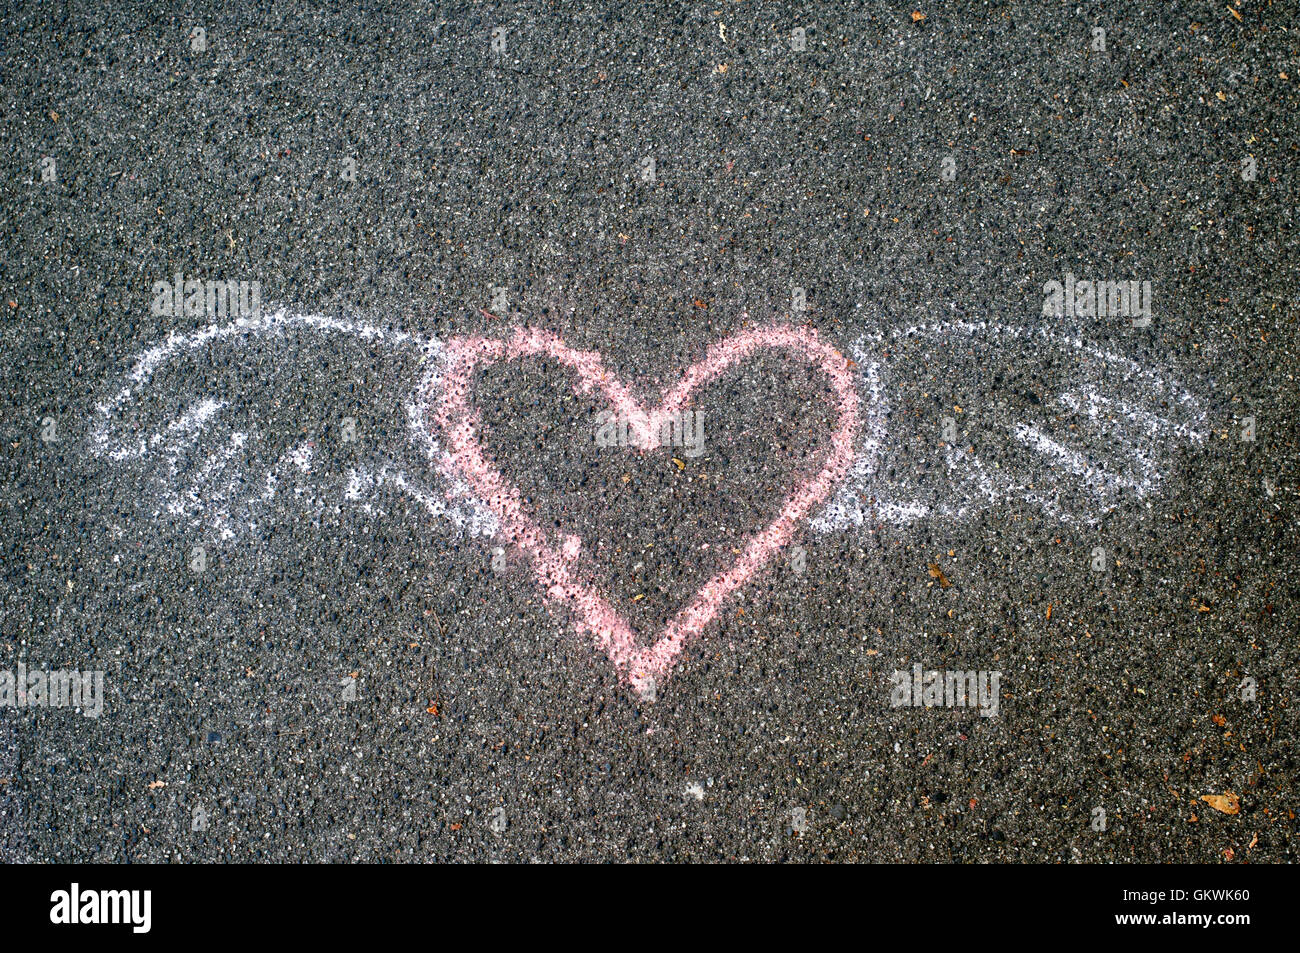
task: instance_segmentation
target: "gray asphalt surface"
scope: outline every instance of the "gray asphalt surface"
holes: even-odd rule
[[[99,719],[61,708],[0,710],[0,859],[48,861],[803,861],[1284,862],[1296,860],[1297,497],[1296,8],[1288,3],[935,5],[722,3],[689,9],[375,4],[345,14],[302,5],[111,3],[10,6],[0,24],[4,456],[0,508],[0,667],[103,669],[108,693]],[[117,423],[149,434],[209,394],[259,440],[241,465],[245,499],[286,449],[311,441],[312,471],[242,522],[232,539],[167,512],[158,475],[92,453],[91,424],[144,348],[210,319],[152,315],[152,284],[176,274],[260,281],[266,305],[446,338],[531,324],[553,329],[650,395],[669,385],[715,341],[747,323],[807,322],[846,353],[866,335],[891,395],[881,480],[936,507],[962,493],[936,436],[950,415],[966,448],[1050,498],[1061,519],[1021,494],[962,514],[800,532],[804,572],[779,559],[692,642],[652,705],[620,685],[608,660],[543,600],[516,550],[494,569],[493,546],[390,487],[355,505],[338,492],[349,471],[394,453],[434,488],[441,476],[410,447],[404,408],[423,371],[419,352],[308,335],[194,351],[160,369],[155,392]],[[702,392],[707,452],[692,460],[592,448],[589,421],[600,408],[552,365],[516,365],[486,374],[476,395],[488,447],[545,526],[562,526],[598,554],[599,585],[642,633],[657,630],[776,508],[791,477],[818,456],[830,423],[825,382],[768,354]],[[1108,427],[1073,426],[1055,396],[1076,381],[1164,416],[1178,409],[1101,362],[1025,334],[896,340],[893,331],[940,320],[1043,327],[1177,380],[1201,402],[1205,440],[1158,439],[1159,487],[1109,498],[1006,436],[1036,420],[1097,466],[1119,453]],[[1154,322],[1042,318],[1043,284],[1067,274],[1153,282]],[[999,714],[890,707],[889,672],[923,667],[1002,672]],[[212,445],[198,444],[177,465],[200,469]],[[807,288],[808,312],[791,313],[792,287]],[[203,574],[186,567],[193,545],[209,554]],[[1105,575],[1089,571],[1096,546],[1113,561]],[[807,51],[790,50],[794,26],[807,28]],[[339,439],[345,416],[357,419],[357,442]]]

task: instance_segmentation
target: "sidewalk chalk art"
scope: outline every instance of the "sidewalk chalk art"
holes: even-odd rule
[[[539,586],[550,602],[564,605],[573,613],[576,628],[607,653],[620,677],[641,692],[666,679],[685,643],[700,634],[732,593],[764,570],[812,509],[824,501],[852,464],[859,425],[859,400],[846,359],[811,330],[781,326],[742,332],[714,344],[702,361],[692,366],[656,409],[647,412],[618,379],[605,369],[598,354],[571,350],[555,335],[536,329],[519,330],[507,341],[478,338],[455,339],[447,347],[450,369],[431,396],[437,406],[436,420],[448,439],[454,473],[465,476],[477,497],[487,500],[509,540],[530,558]],[[688,605],[670,622],[654,644],[644,648],[616,609],[574,570],[581,543],[571,536],[556,549],[526,510],[518,490],[510,485],[480,444],[476,414],[470,402],[474,373],[497,363],[544,355],[572,371],[580,393],[601,392],[620,416],[635,421],[640,447],[656,447],[662,421],[680,415],[694,392],[758,350],[776,349],[819,368],[833,386],[837,423],[829,438],[830,453],[822,466],[791,489],[774,520],[743,543],[735,563],[706,582]]]
[[[664,683],[686,644],[703,634],[729,597],[763,574],[802,522],[819,533],[854,532],[883,524],[905,529],[921,520],[963,520],[997,504],[1020,502],[1065,523],[1093,525],[1123,501],[1142,502],[1157,494],[1174,469],[1176,448],[1205,441],[1209,426],[1201,401],[1168,375],[1054,330],[955,320],[865,332],[843,353],[813,328],[776,325],[742,330],[712,344],[651,410],[594,353],[573,350],[551,331],[522,327],[498,337],[458,337],[449,341],[361,322],[280,311],[171,335],[136,356],[124,379],[96,409],[88,436],[91,450],[114,466],[138,470],[142,503],[156,518],[231,541],[258,527],[276,503],[315,513],[352,507],[383,517],[385,493],[405,494],[450,531],[514,547],[525,556],[548,603],[607,655],[621,680],[645,695]],[[707,386],[764,350],[810,366],[828,382],[835,425],[824,437],[819,469],[797,475],[769,525],[754,528],[734,564],[710,578],[651,644],[641,640],[590,580],[577,536],[548,537],[480,440],[474,381],[497,365],[531,357],[553,361],[569,373],[576,392],[602,397],[613,410],[633,421],[639,447],[654,449],[662,421],[708,399]],[[941,486],[924,488],[899,454],[902,395],[936,359],[971,361],[971,378],[996,366],[999,353],[1018,344],[1060,360],[1065,368],[1053,394],[981,436],[980,445],[934,446],[943,466]],[[394,376],[411,375],[401,402],[405,440],[338,473],[319,463],[316,441],[263,433],[251,414],[278,401],[269,391],[323,374],[350,373],[338,342],[349,342],[376,360],[394,360]],[[192,361],[205,373],[182,374],[183,384],[159,381],[163,368],[177,370]]]
[[[303,479],[315,471],[316,441],[302,440],[259,465],[257,451],[263,436],[256,428],[220,427],[222,416],[238,409],[236,395],[224,389],[176,394],[154,380],[159,369],[186,356],[217,357],[222,347],[247,354],[257,348],[273,349],[275,376],[301,378],[311,370],[306,344],[342,337],[408,356],[410,363],[436,359],[442,346],[435,338],[324,316],[292,314],[282,309],[255,319],[241,319],[188,333],[174,332],[136,357],[120,389],[96,408],[89,440],[93,452],[118,464],[138,466],[145,471],[145,499],[156,515],[193,528],[213,531],[220,540],[234,540],[257,525],[258,516],[287,491],[296,507],[318,512],[326,505],[341,507],[349,502],[373,513],[369,502],[382,488],[393,488],[416,500],[431,516],[447,520],[455,529],[476,536],[493,536],[498,526],[487,504],[468,496],[466,484],[453,481],[433,488],[395,459],[384,455],[350,468],[330,491]],[[424,426],[425,409],[409,402],[402,408],[413,448],[439,472],[442,452],[437,438]],[[154,411],[152,425],[142,428],[124,419],[129,411],[143,407]]]
[[[851,476],[811,524],[822,533],[876,524],[903,526],[924,518],[966,519],[991,506],[1015,501],[1028,504],[1065,524],[1094,525],[1125,498],[1143,502],[1158,492],[1168,476],[1179,446],[1204,444],[1211,429],[1202,401],[1170,376],[1056,330],[954,320],[870,332],[857,338],[848,350],[860,368],[865,407],[864,436]],[[901,436],[888,426],[895,398],[889,385],[900,369],[915,379],[936,353],[970,378],[997,366],[998,355],[1016,341],[1059,360],[1069,368],[1052,404],[1023,408],[1003,430],[990,433],[980,447],[960,440],[943,447],[942,456],[948,479],[939,498],[920,495],[913,477],[889,479],[884,468]],[[986,460],[985,447],[1013,457],[1016,466],[993,465]],[[962,356],[960,349],[981,347],[984,351]],[[895,357],[890,368],[884,355]]]

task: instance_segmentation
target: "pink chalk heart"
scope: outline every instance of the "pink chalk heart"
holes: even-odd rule
[[[656,409],[647,413],[623,384],[603,367],[599,353],[574,351],[552,332],[533,328],[519,329],[508,340],[461,336],[448,342],[444,354],[448,362],[437,400],[436,422],[446,435],[451,465],[498,517],[501,532],[528,557],[546,600],[569,608],[576,629],[607,653],[619,677],[643,695],[665,681],[687,641],[701,634],[730,595],[764,570],[789,541],[798,523],[826,498],[851,467],[859,424],[859,399],[849,369],[850,363],[811,329],[782,325],[740,332],[712,345],[703,359],[691,367]],[[551,358],[576,375],[576,390],[584,395],[599,391],[629,424],[641,448],[658,447],[663,422],[680,414],[692,392],[715,379],[735,364],[762,350],[776,350],[821,370],[831,383],[839,422],[830,436],[830,450],[819,471],[804,476],[782,501],[778,517],[746,540],[734,564],[711,577],[650,646],[643,646],[617,610],[574,571],[578,543],[572,536],[549,540],[523,504],[521,493],[505,479],[484,449],[470,395],[476,370],[498,363],[532,357]]]

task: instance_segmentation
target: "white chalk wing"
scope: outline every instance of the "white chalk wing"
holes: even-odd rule
[[[89,436],[91,450],[136,482],[141,506],[155,518],[230,540],[257,529],[262,520],[283,518],[286,509],[317,515],[327,507],[382,509],[389,493],[407,494],[450,527],[481,536],[496,530],[493,515],[444,474],[441,447],[427,425],[422,384],[437,376],[441,347],[435,338],[340,318],[296,314],[282,309],[256,318],[236,319],[195,330],[174,332],[134,357],[125,374],[96,409]]]
[[[1207,439],[1209,425],[1203,402],[1169,374],[1060,330],[952,320],[872,331],[859,337],[849,350],[861,374],[866,430],[854,472],[812,524],[823,532],[877,524],[905,525],[926,518],[963,519],[997,503],[1025,503],[1062,522],[1089,525],[1126,503],[1147,503],[1167,485],[1182,451]]]

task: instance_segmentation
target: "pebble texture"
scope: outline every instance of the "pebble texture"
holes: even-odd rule
[[[0,665],[103,670],[107,693],[98,719],[67,709],[0,709],[0,861],[778,861],[1295,862],[1297,645],[1296,24],[1285,3],[1142,3],[985,5],[968,14],[890,5],[731,3],[693,7],[373,4],[339,13],[304,4],[11,4],[0,23],[3,368],[0,372]],[[93,423],[143,350],[212,319],[154,314],[152,286],[175,275],[260,282],[264,305],[445,339],[547,327],[653,398],[724,336],[768,322],[809,323],[863,373],[877,363],[888,406],[875,478],[855,501],[862,520],[795,534],[805,559],[779,558],[690,643],[652,703],[621,684],[608,658],[543,601],[525,557],[388,483],[348,499],[347,476],[391,458],[440,500],[447,480],[411,442],[405,410],[427,367],[419,349],[355,336],[290,332],[277,340],[231,340],[175,357],[114,421],[116,435],[153,433],[208,396],[226,402],[212,427],[250,435],[238,459],[179,499],[219,446],[208,431],[158,470],[95,453]],[[656,632],[778,507],[791,479],[823,454],[833,418],[825,379],[773,353],[748,360],[700,394],[707,439],[701,456],[592,446],[599,401],[543,360],[496,367],[474,386],[485,443],[541,526],[579,537],[598,585],[639,633]],[[1070,412],[1060,394],[1087,391],[1202,430],[1199,441],[1161,432],[1149,446],[1159,484],[1142,493],[1089,485],[1088,468],[1117,472],[1124,447],[1111,419]],[[998,714],[890,706],[890,672],[923,668],[1001,672]],[[1066,276],[1152,282],[1153,321],[1043,317],[1043,284]],[[952,515],[939,510],[972,495],[960,454],[1016,481],[1017,491]],[[1053,332],[900,335],[905,328],[963,321]],[[1188,415],[1118,358],[1186,387],[1202,416]],[[882,493],[926,501],[932,513],[910,521],[882,516]],[[1056,457],[1012,436],[1030,425],[1076,455]],[[311,457],[279,471],[275,498],[260,502],[268,471],[294,451]]]

